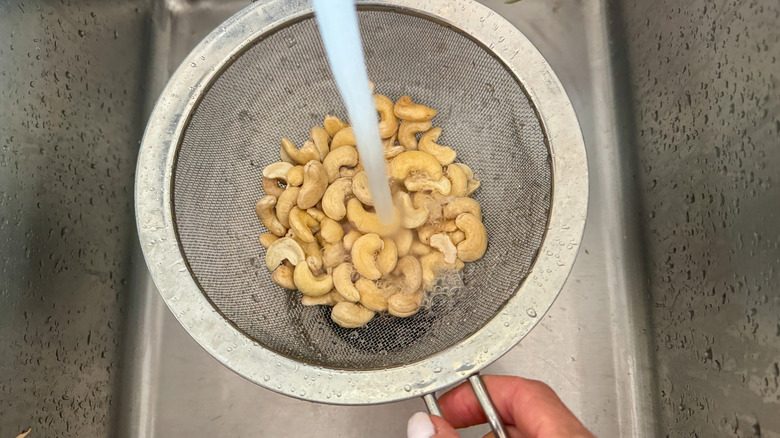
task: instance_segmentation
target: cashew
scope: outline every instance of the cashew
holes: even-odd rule
[[[291,168],[286,175],[286,179],[288,187],[292,186],[294,187],[298,187],[302,185],[304,180],[304,168],[300,165],[296,165]]]
[[[450,237],[442,233],[438,233],[440,234],[435,234],[430,237],[430,246],[437,249],[444,255],[444,259],[446,263],[450,264],[454,263],[458,256],[458,252]]]
[[[386,276],[395,269],[398,259],[397,248],[394,241],[388,237],[382,239],[384,245],[381,250],[377,253],[376,260],[376,265],[381,273],[382,276]]]
[[[445,205],[443,209],[443,217],[446,219],[453,219],[463,213],[470,213],[476,217],[481,221],[482,217],[481,208],[478,202],[472,198],[465,197],[463,198],[457,198],[452,200]]]
[[[283,288],[292,290],[296,289],[293,278],[293,269],[288,267],[284,265],[279,265],[273,272],[271,276],[272,281],[276,284]]]
[[[410,247],[413,240],[413,234],[412,230],[408,229],[401,229],[394,237],[394,241],[397,249],[397,253],[399,257],[404,257],[409,253]]]
[[[352,262],[359,274],[370,280],[377,280],[383,275],[377,265],[377,258],[376,254],[384,247],[384,243],[378,234],[371,233],[360,237],[356,240],[352,246],[351,251]]]
[[[480,184],[481,184],[479,180],[476,180],[472,179],[468,181],[467,186],[466,196],[470,196],[471,195],[479,188]]]
[[[364,234],[357,230],[351,230],[345,234],[343,240],[344,246],[347,251],[351,251],[355,241],[359,238]]]
[[[281,148],[280,149],[280,159],[284,162],[286,162],[294,165],[297,164],[287,153],[283,147]]]
[[[290,227],[294,232],[296,237],[302,241],[307,243],[311,243],[316,241],[314,236],[312,227],[316,228],[319,224],[314,218],[305,211],[296,206],[291,209],[289,216]]]
[[[307,296],[303,296],[301,300],[301,304],[305,306],[314,306],[321,305],[334,306],[338,303],[345,301],[343,297],[335,291],[333,290],[328,293],[324,295],[316,297]]]
[[[352,191],[353,195],[359,199],[362,203],[366,205],[373,206],[373,202],[370,191],[368,185],[367,174],[363,171],[359,171],[352,179]]]
[[[329,152],[329,144],[330,137],[327,131],[322,127],[318,126],[314,126],[310,131],[310,137],[319,153],[319,160],[322,161]]]
[[[426,174],[432,179],[437,180],[442,178],[442,168],[438,160],[433,156],[425,152],[419,151],[407,151],[402,153],[393,159],[391,165],[391,176],[396,179],[401,180],[406,179],[409,174],[414,171],[422,172]]]
[[[454,264],[449,264],[445,262],[443,253],[438,252],[432,252],[421,257],[420,261],[422,272],[422,285],[424,290],[427,290],[434,285],[437,278],[440,273],[447,270],[456,271],[463,269],[463,262],[457,258]]]
[[[340,242],[344,235],[343,227],[337,222],[329,217],[325,217],[320,221],[320,225],[321,229],[320,234],[325,242],[333,244]]]
[[[358,166],[352,168],[344,167],[340,168],[338,177],[343,178],[347,178],[351,179],[359,172],[364,170],[362,166],[361,167],[359,162]]]
[[[311,160],[304,167],[304,181],[297,198],[298,207],[305,210],[312,207],[317,204],[322,197],[327,187],[329,180],[328,174],[324,165],[320,161]]]
[[[429,244],[429,240],[432,235],[443,232],[453,232],[459,230],[454,220],[449,220],[451,221],[430,223],[423,226],[417,229],[417,234],[420,241],[426,244]]]
[[[401,226],[407,229],[415,229],[420,226],[421,226],[427,221],[429,214],[427,207],[414,208],[411,198],[408,193],[400,191],[395,193],[394,200],[401,213]]]
[[[282,179],[286,181],[286,176],[288,172],[293,166],[292,164],[284,162],[275,162],[265,167],[262,172],[263,177],[271,179]]]
[[[360,304],[373,311],[381,312],[387,310],[388,303],[384,293],[374,282],[366,278],[361,277],[355,282],[355,286],[359,292],[360,298]]]
[[[419,150],[426,152],[434,156],[443,165],[451,164],[456,159],[456,152],[450,147],[437,144],[436,142],[441,134],[442,130],[440,127],[434,127],[422,135],[418,144]]]
[[[291,141],[285,138],[282,138],[281,143],[283,151],[296,163],[303,165],[312,160],[319,160],[319,152],[313,142],[309,141],[304,142],[304,145],[299,149],[295,147]]]
[[[358,153],[355,147],[349,146],[331,150],[331,152],[327,155],[323,161],[328,177],[329,182],[333,182],[338,178],[340,169],[344,166],[353,167],[358,164]]]
[[[410,246],[409,254],[416,256],[423,256],[432,252],[432,248],[428,245],[417,240],[413,240]]]
[[[398,132],[398,141],[402,146],[408,150],[416,150],[418,147],[418,143],[416,137],[416,133],[428,131],[432,126],[430,121],[417,122],[405,120],[401,122]]]
[[[385,159],[391,159],[399,155],[405,151],[406,150],[403,146],[399,145],[390,145],[386,147],[384,147],[384,155]]]
[[[366,325],[374,317],[375,312],[360,305],[348,302],[339,302],[333,308],[331,314],[331,319],[340,326],[346,328],[356,328]]]
[[[270,244],[279,239],[280,237],[270,233],[264,233],[259,236],[259,242],[263,247],[267,248],[271,245]]]
[[[288,260],[293,266],[296,266],[305,260],[306,255],[301,245],[293,239],[288,237],[283,237],[271,243],[266,251],[266,266],[270,271],[274,271],[284,260]]]
[[[352,276],[355,271],[354,266],[350,263],[346,262],[339,265],[333,270],[332,276],[334,285],[337,291],[346,301],[357,302],[361,299],[359,293],[352,280]]]
[[[442,177],[436,180],[430,179],[422,175],[417,175],[404,179],[404,185],[407,190],[415,192],[418,191],[435,191],[445,195],[449,195],[451,190],[451,185],[450,180],[445,177]]]
[[[453,244],[456,245],[465,240],[466,237],[464,232],[460,230],[459,230],[450,234],[450,238]]]
[[[397,209],[394,208],[394,220],[392,224],[388,225],[383,224],[375,213],[367,212],[364,208],[362,203],[357,198],[352,198],[347,203],[347,217],[350,223],[358,230],[363,233],[375,233],[381,236],[388,236],[398,229],[400,225],[400,216]]]
[[[278,184],[278,179],[273,179],[262,177],[261,181],[263,189],[266,195],[274,196],[278,198],[285,189]]]
[[[335,137],[336,133],[348,126],[348,124],[337,117],[331,115],[327,115],[324,120],[323,124],[324,128],[327,132],[330,137]]]
[[[346,196],[351,193],[352,182],[346,178],[341,178],[335,180],[329,185],[324,194],[322,200],[322,209],[327,216],[334,220],[339,221],[343,219],[346,214]]]
[[[469,180],[474,178],[474,174],[471,168],[467,165],[463,163],[453,163],[460,168]]]
[[[306,257],[306,262],[312,272],[319,272],[323,265],[322,255],[321,250],[317,242],[310,242],[298,241],[298,242],[304,250]],[[299,238],[295,239],[298,240]]]
[[[394,113],[399,119],[414,121],[424,121],[432,119],[437,113],[437,111],[431,108],[421,104],[417,104],[413,103],[408,95],[404,95],[394,104]]]
[[[256,203],[255,210],[258,217],[266,228],[275,235],[280,236],[284,236],[287,231],[286,227],[281,224],[274,213],[274,207],[276,204],[277,198],[268,194],[262,198]]]
[[[415,290],[417,291],[399,293],[392,296],[388,299],[388,311],[391,315],[402,318],[410,317],[419,311],[425,293],[421,290]]]
[[[327,274],[317,277],[312,272],[308,264],[306,263],[299,263],[294,270],[293,277],[296,288],[305,295],[315,297],[323,295],[331,291],[333,287],[333,283],[331,275]]]
[[[416,257],[408,255],[399,259],[396,267],[394,273],[403,277],[404,283],[404,290],[408,292],[417,290],[421,286],[422,278],[422,270],[420,262]]]
[[[429,214],[429,221],[436,220],[442,216],[442,206],[440,200],[436,199],[435,195],[429,192],[414,192],[411,194],[412,198],[412,203],[415,208],[427,207]]]
[[[383,95],[379,94],[375,94],[374,97],[375,106],[380,116],[380,121],[378,126],[380,135],[380,137],[384,139],[392,137],[398,131],[398,120],[393,111],[394,104],[390,99]]]
[[[446,171],[446,175],[451,183],[451,187],[450,196],[457,197],[461,197],[466,196],[466,194],[468,179],[462,169],[456,164],[454,163],[447,166]]]
[[[462,261],[466,262],[478,260],[485,254],[487,246],[487,231],[479,218],[470,213],[461,213],[455,220],[457,227],[465,233],[466,239],[457,245],[458,254],[458,258]]]
[[[356,146],[356,141],[352,127],[345,127],[335,134],[331,142],[330,147],[331,152],[341,147],[346,146]]]
[[[276,214],[277,218],[282,225],[286,227],[290,227],[289,218],[290,212],[296,205],[298,196],[300,189],[299,187],[288,187],[279,197],[276,206]]]
[[[319,222],[322,222],[327,216],[320,210],[314,207],[311,207],[306,210],[308,214],[312,216],[313,218]]]
[[[322,259],[323,267],[328,268],[333,268],[347,260],[349,256],[342,242],[340,242],[333,244],[323,244]]]

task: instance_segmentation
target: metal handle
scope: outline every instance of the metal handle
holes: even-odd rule
[[[483,410],[490,426],[494,434],[495,438],[508,438],[506,431],[484,385],[479,374],[473,374],[468,379]],[[425,404],[430,414],[442,417],[442,414],[436,398],[432,392],[423,396]]]

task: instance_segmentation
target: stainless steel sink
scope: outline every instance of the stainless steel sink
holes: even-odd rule
[[[517,3],[484,2],[516,25],[547,58],[569,94],[583,129],[591,172],[591,204],[582,248],[564,291],[534,331],[486,372],[526,376],[546,381],[597,436],[780,436],[778,365],[780,355],[778,215],[780,200],[776,169],[780,162],[780,66],[776,59],[780,33],[775,28],[780,6],[770,0],[745,3],[690,1],[640,1],[523,0]],[[94,0],[65,5],[42,1],[0,6],[0,266],[0,438],[31,428],[35,436],[403,436],[408,416],[425,408],[420,400],[356,407],[313,404],[278,395],[249,383],[214,360],[184,332],[155,291],[137,246],[132,209],[132,182],[137,146],[149,111],[171,73],[194,45],[225,19],[246,5],[245,1],[151,0],[116,3]],[[483,436],[485,427],[465,431],[463,436]]]

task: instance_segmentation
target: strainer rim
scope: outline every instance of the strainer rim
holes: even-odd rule
[[[141,145],[136,176],[136,218],[142,249],[152,277],[165,302],[188,333],[216,359],[250,381],[277,392],[312,401],[341,404],[367,404],[389,402],[430,393],[463,379],[487,366],[517,344],[538,322],[558,295],[574,262],[584,226],[588,195],[585,147],[576,117],[564,89],[541,54],[521,32],[495,12],[474,1],[357,0],[360,7],[391,8],[452,26],[491,51],[520,83],[537,112],[551,157],[552,191],[548,228],[536,257],[527,276],[500,312],[475,333],[456,345],[409,365],[382,369],[350,370],[327,368],[303,363],[272,351],[256,343],[215,310],[187,266],[173,220],[173,167],[182,134],[205,89],[236,56],[263,36],[312,14],[310,3],[302,1],[270,0],[249,5],[213,31],[191,52],[171,78],[154,108]],[[220,60],[217,64],[202,61],[216,58]]]

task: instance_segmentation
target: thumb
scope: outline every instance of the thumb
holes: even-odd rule
[[[437,416],[427,414],[423,412],[418,412],[409,419],[407,427],[407,438],[458,438],[460,437],[452,426],[443,419]]]

